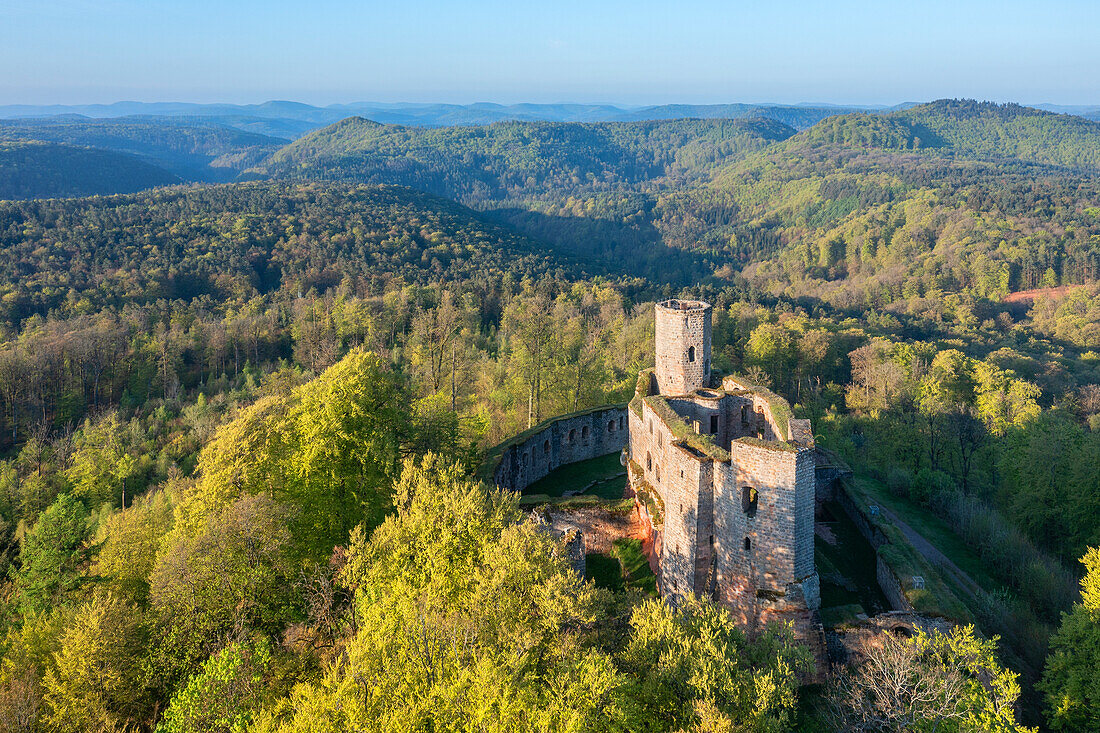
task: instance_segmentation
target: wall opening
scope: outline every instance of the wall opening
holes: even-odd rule
[[[619,417],[618,422],[618,429],[621,430],[624,428],[624,419],[623,417]]]
[[[607,428],[608,432],[614,432],[616,428],[616,424],[614,419],[613,419],[608,422]]]
[[[749,537],[745,537],[744,540],[744,549],[746,552],[751,551],[751,541]]]
[[[586,440],[588,438],[589,434],[589,430],[588,426],[584,426],[583,425],[581,434],[582,440]]]
[[[693,363],[695,360],[695,347],[691,346],[688,350],[688,362]]]
[[[575,428],[569,430],[568,437],[568,442],[571,443],[574,441],[576,432]]]
[[[750,518],[755,516],[757,511],[759,498],[757,490],[751,487],[742,487],[741,495],[743,512]]]
[[[545,440],[543,446],[544,455],[545,454],[549,454],[551,449],[550,441],[549,440]]]
[[[710,415],[710,434],[717,434],[719,425],[719,415]]]
[[[646,470],[648,471],[652,470],[652,460],[651,455],[647,450],[646,457]]]
[[[655,472],[656,482],[660,484],[661,478],[660,467],[658,463],[655,468]]]

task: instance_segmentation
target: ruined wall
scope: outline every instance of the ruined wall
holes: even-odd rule
[[[681,395],[690,393],[700,388],[709,386],[711,357],[712,308],[709,304],[699,301],[668,300],[655,305],[655,325],[656,374],[660,395]]]
[[[627,407],[609,407],[547,421],[504,448],[491,477],[497,486],[520,491],[560,466],[621,451],[627,443]]]
[[[765,599],[780,599],[792,594],[803,593],[819,604],[816,590],[790,587],[808,581],[816,583],[813,550],[814,493],[815,487],[813,452],[776,444],[767,446],[735,441],[731,445],[731,463],[721,465],[715,483],[714,508],[714,527],[717,540],[717,597],[735,608],[748,623],[763,611],[757,595]],[[747,493],[745,489],[756,490],[755,508]],[[780,605],[786,608],[792,598]]]

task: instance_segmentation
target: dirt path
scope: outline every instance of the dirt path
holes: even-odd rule
[[[880,510],[885,517],[895,524],[909,542],[929,561],[951,576],[955,582],[972,600],[981,593],[982,589],[971,576],[960,568],[935,546],[922,535],[902,520],[893,512],[880,504]]]

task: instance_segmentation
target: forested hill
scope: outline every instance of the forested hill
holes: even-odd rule
[[[576,272],[568,260],[544,250],[538,244],[455,203],[406,188],[311,184],[258,183],[166,189],[135,195],[52,201],[0,202],[0,322],[13,325],[35,313],[95,309],[168,300],[212,299],[217,303],[283,289],[294,296],[339,286],[344,280],[377,293],[392,284],[428,284],[532,278],[550,280]]]
[[[455,198],[469,204],[531,195],[568,195],[575,192],[620,190],[698,181],[715,167],[741,158],[794,134],[794,129],[773,120],[685,120],[607,124],[506,122],[480,127],[420,128],[378,124],[361,118],[350,118],[299,139],[274,155],[256,174],[282,178],[319,178],[408,185]]]
[[[816,146],[833,144],[903,150],[933,149],[937,152],[963,158],[978,158],[998,161],[1012,159],[1038,164],[1060,166],[1080,171],[1100,172],[1100,123],[1071,115],[1057,114],[1014,104],[999,104],[969,100],[940,100],[902,111],[885,114],[850,114],[828,118],[791,140],[787,146],[794,148],[807,144]]]
[[[128,155],[102,150],[40,142],[5,142],[0,139],[0,200],[83,196],[134,191],[178,183],[180,178],[165,170]]]
[[[127,118],[100,120],[73,118],[27,120],[0,120],[0,140],[27,141],[33,140],[96,148],[136,156],[185,180],[214,182],[234,180],[241,170],[256,165],[286,144],[287,140],[243,131],[205,122],[170,121],[161,119]],[[126,192],[136,189],[120,188],[109,192]]]

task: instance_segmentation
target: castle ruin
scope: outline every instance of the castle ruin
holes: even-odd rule
[[[716,384],[711,371],[712,308],[702,301],[669,300],[656,305],[656,366],[640,374],[636,395],[628,411],[627,465],[630,485],[659,537],[656,548],[660,594],[674,600],[692,593],[726,605],[750,633],[772,620],[791,621],[800,639],[820,638],[819,582],[814,563],[815,454],[809,420],[795,420],[786,401],[771,392],[729,375]]]

